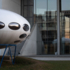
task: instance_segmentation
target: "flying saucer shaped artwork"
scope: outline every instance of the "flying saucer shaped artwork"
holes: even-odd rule
[[[30,34],[30,25],[28,21],[23,17],[18,14],[15,13],[10,11],[0,9],[0,44],[16,44],[21,43],[24,39],[25,41],[26,37]],[[4,46],[2,47],[1,45],[0,48],[6,48]]]

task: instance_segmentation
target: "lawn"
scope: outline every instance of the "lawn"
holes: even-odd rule
[[[1,66],[0,70],[70,70],[70,61],[40,61],[29,58],[21,57],[16,57],[16,60],[14,65],[12,65],[12,63],[7,61],[3,61],[2,68]]]

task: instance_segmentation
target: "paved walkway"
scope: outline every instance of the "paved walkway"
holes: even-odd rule
[[[27,57],[30,58],[38,60],[49,61],[70,61],[70,57]]]

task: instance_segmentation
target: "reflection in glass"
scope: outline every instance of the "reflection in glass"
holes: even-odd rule
[[[14,30],[18,30],[20,27],[20,25],[19,24],[15,22],[12,22],[8,25],[10,29]]]
[[[47,0],[36,0],[36,12],[34,12],[38,15],[45,15],[47,10]],[[44,5],[43,6],[43,4],[44,4]]]
[[[64,10],[70,10],[70,0],[61,0],[61,4],[62,2],[61,6],[62,10],[66,11]]]
[[[48,11],[51,11],[52,12],[57,10],[57,0],[48,0]]]
[[[0,29],[4,28],[5,24],[2,22],[0,22]]]
[[[61,11],[62,9],[61,14],[61,21],[62,21],[60,26],[61,30],[60,34],[61,44],[60,51],[61,55],[65,55],[69,54],[70,56],[70,6],[69,8],[70,4],[70,0],[61,0]]]
[[[43,53],[44,54],[52,54],[57,55],[57,40],[56,43],[53,43],[54,40],[57,39],[57,8],[56,4],[57,2],[56,1],[58,0],[36,0],[35,5],[35,16],[36,22],[38,25],[38,26],[40,29],[42,36],[42,40],[44,44],[43,50],[44,48]],[[45,5],[42,5],[43,4]]]

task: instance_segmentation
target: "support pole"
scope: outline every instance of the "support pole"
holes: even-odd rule
[[[59,7],[60,3],[60,0],[57,0],[57,51],[59,56],[60,54],[60,5]]]
[[[6,50],[8,45],[7,44],[3,55],[0,65],[0,67],[1,67],[4,57]]]
[[[15,60],[16,50],[16,46],[15,44],[15,48],[14,57],[14,62],[15,64]]]
[[[16,51],[16,45],[12,44],[0,44],[0,46],[6,46],[6,47],[4,51],[3,56],[1,61],[0,66],[1,67],[4,57],[5,54],[8,46],[14,46],[15,46],[14,56],[14,60],[13,61],[11,51],[10,47],[9,47],[10,57],[11,55],[12,64],[16,63],[15,62]]]

